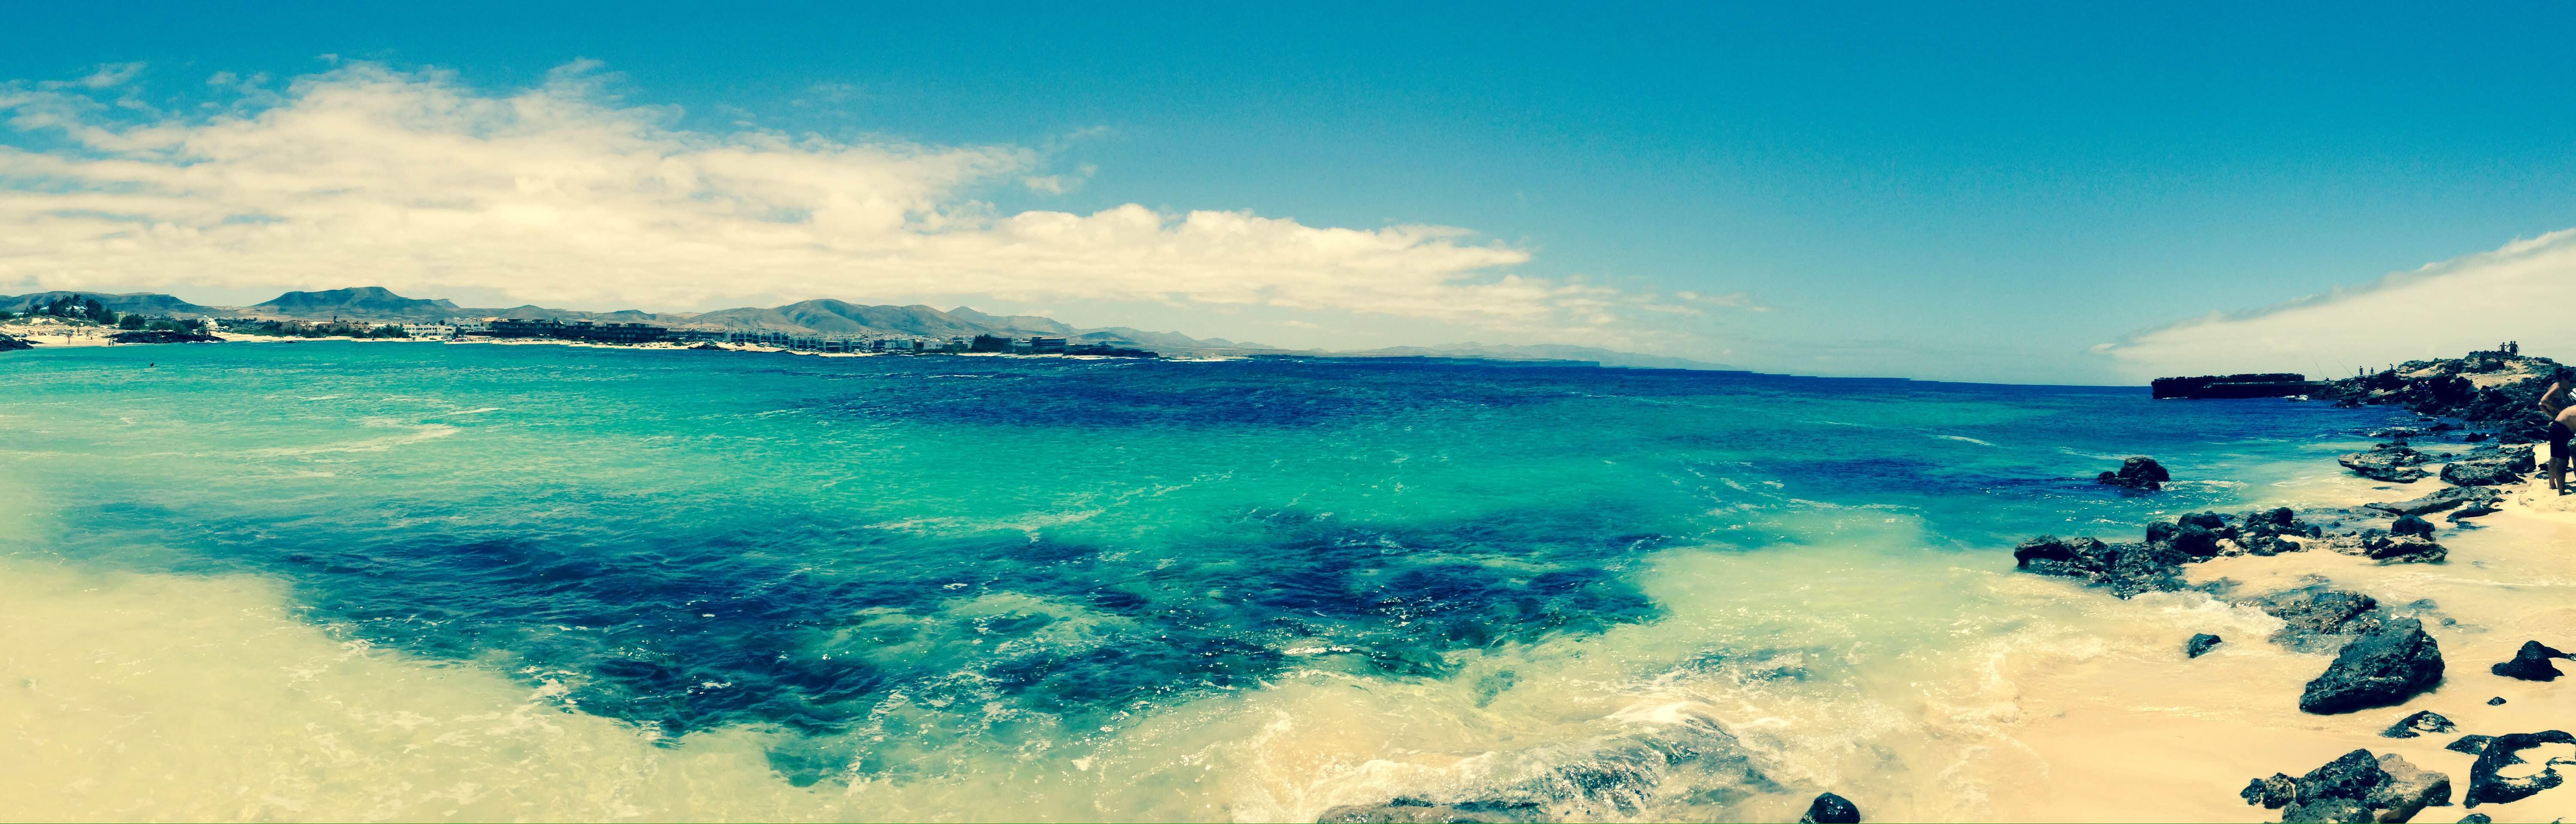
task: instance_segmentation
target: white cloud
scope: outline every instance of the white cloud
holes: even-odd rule
[[[251,87],[211,116],[122,112],[85,89],[128,82],[140,67],[108,67],[76,84],[0,83],[0,115],[29,140],[0,139],[0,283],[252,289],[380,285],[427,294],[450,288],[492,289],[519,300],[577,305],[701,306],[756,295],[834,296],[860,300],[987,295],[1013,300],[1089,299],[1380,313],[1519,330],[1599,329],[1654,297],[1510,273],[1530,252],[1455,228],[1412,224],[1366,229],[1312,226],[1246,211],[1162,212],[1131,203],[1086,214],[1046,211],[1001,214],[975,193],[1016,184],[1040,191],[1069,190],[1095,170],[1048,175],[1048,153],[1009,145],[928,146],[889,140],[851,142],[753,129],[719,134],[678,129],[675,109],[621,104],[604,95],[587,61],[558,69],[544,86],[503,94],[474,89],[450,74],[353,63],[290,81],[282,91]]]
[[[2253,311],[2218,314],[2146,332],[2096,347],[2124,377],[2275,371],[2303,372],[2315,377],[2337,377],[2363,366],[2374,368],[2411,359],[2456,356],[2510,339],[2522,342],[2526,351],[2563,357],[2576,354],[2576,228],[2512,243],[2499,249],[2387,275],[2368,283]]]

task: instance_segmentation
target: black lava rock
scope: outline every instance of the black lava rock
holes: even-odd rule
[[[2464,736],[2445,746],[2446,750],[2473,755],[2481,754],[2492,740],[2492,736],[2472,734]]]
[[[1800,820],[1804,824],[1857,824],[1862,821],[1861,813],[1851,801],[1828,791],[1816,797]]]
[[[2493,820],[2490,816],[2482,813],[2472,813],[2459,820],[2459,824],[2492,824]]]
[[[2197,658],[2204,654],[2217,645],[2224,641],[2221,637],[2214,634],[2203,633],[2192,636],[2186,643],[2186,652],[2188,658]]]
[[[2460,486],[2490,486],[2516,483],[2521,480],[2521,469],[2529,464],[2525,461],[2517,461],[2503,457],[2454,461],[2445,465],[2439,474],[2443,481]]]
[[[2166,543],[2130,543],[2108,544],[2089,537],[2062,539],[2046,535],[2023,542],[2013,550],[2019,568],[2032,573],[2081,578],[2092,584],[2108,587],[2117,597],[2128,598],[2148,591],[2176,591],[2185,586],[2180,567],[2192,558]]]
[[[2390,534],[2398,536],[2412,536],[2429,538],[2434,533],[2434,525],[2418,516],[2409,514],[2399,516],[2389,528]]]
[[[2576,744],[2576,737],[2564,731],[2550,730],[2534,733],[2517,733],[2495,736],[2483,749],[2471,768],[2465,806],[2472,808],[2484,803],[2509,803],[2560,785],[2565,780],[2552,766],[2544,765],[2537,773],[2508,779],[2497,775],[2502,768],[2525,763],[2518,755],[2520,751],[2547,743]]]
[[[2428,710],[2416,712],[2401,719],[2381,733],[2382,737],[2397,738],[2409,738],[2418,737],[2424,733],[2447,733],[2457,730],[2456,724],[2440,714]]]
[[[2500,706],[2507,703],[2506,699],[2500,696],[2490,698],[2487,704],[2491,706]]]
[[[2407,501],[2364,504],[2367,508],[2399,515],[2422,515],[2475,503],[2482,503],[2491,507],[2501,500],[2502,494],[2492,487],[2469,487],[2453,486]]]
[[[2421,770],[2394,753],[2375,756],[2367,750],[2353,750],[2295,779],[2279,773],[2251,781],[2239,794],[2248,804],[2283,810],[2283,822],[2349,822],[2406,821],[2426,806],[2448,806],[2451,782],[2446,774]]]
[[[2511,660],[2492,665],[2491,670],[2494,675],[2532,681],[2550,681],[2564,674],[2550,663],[2550,659],[2569,657],[2565,653],[2535,641],[2526,641]]]
[[[2325,652],[2340,648],[2349,637],[2376,629],[2382,617],[2373,598],[2363,593],[2326,589],[2321,585],[2275,593],[2259,599],[2238,603],[2255,607],[2285,622],[2285,626],[2269,638],[2273,643],[2299,651]]]
[[[2298,704],[2303,711],[2316,714],[2335,714],[2398,704],[2439,683],[2445,668],[2437,642],[2425,632],[2417,618],[2392,619],[2346,645],[2323,673],[2307,684]]]
[[[2391,483],[2406,483],[2425,478],[2428,474],[2415,466],[2429,461],[2430,457],[2402,445],[2384,447],[2370,451],[2347,454],[2338,459],[2341,465],[2366,478]]]
[[[2133,456],[2125,459],[2120,469],[2101,473],[2096,478],[2097,483],[2112,485],[2143,491],[2159,491],[2162,484],[2171,480],[2169,471],[2154,459],[2146,456]]]

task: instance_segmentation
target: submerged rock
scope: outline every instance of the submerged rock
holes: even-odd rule
[[[2502,768],[2526,763],[2517,753],[2544,744],[2576,744],[2576,737],[2564,731],[2550,730],[2534,733],[2516,733],[2496,736],[2485,745],[2471,768],[2464,805],[2473,808],[2484,803],[2509,803],[2561,785],[2565,779],[2549,764],[2543,764],[2536,773],[2509,778],[2499,774]]]
[[[2171,480],[2169,471],[2154,459],[2146,456],[2133,456],[2125,459],[2119,470],[2102,472],[2096,478],[2097,483],[2118,486],[2143,491],[2159,491],[2162,484]]]
[[[2110,589],[2119,597],[2128,598],[2148,591],[2174,591],[2184,588],[2180,567],[2191,558],[2167,543],[2129,543],[2109,544],[2087,537],[2064,539],[2044,535],[2019,544],[2014,551],[2017,568],[2034,573],[2079,578]]]
[[[1413,799],[1394,799],[1385,804],[1340,806],[1328,809],[1317,820],[1318,824],[1511,824],[1540,821],[1543,817],[1534,805],[1436,805]]]
[[[2456,724],[2440,714],[2428,710],[2416,712],[2401,719],[2381,733],[2382,737],[2395,738],[2409,738],[2418,737],[2424,733],[2445,733],[2457,730]]]
[[[2473,755],[2481,754],[2492,740],[2492,736],[2473,734],[2464,736],[2445,746],[2446,750]]]
[[[1852,802],[1834,793],[1828,792],[1817,796],[1800,820],[1802,824],[1859,824],[1862,820],[1860,812]]]
[[[2363,593],[2314,587],[2276,593],[2239,604],[2253,606],[2285,622],[2285,626],[2269,638],[2273,643],[2303,652],[2326,652],[2338,648],[2353,636],[2375,629],[2381,620],[2375,599]]]
[[[2445,516],[2446,520],[2457,522],[2462,520],[2496,513],[2502,510],[2490,504],[2485,502],[2472,501]]]
[[[2401,703],[2440,682],[2445,667],[2436,641],[2424,631],[2419,619],[2393,619],[2347,644],[2322,674],[2307,684],[2298,704],[2303,711],[2316,714],[2335,714]]]
[[[2521,646],[2513,659],[2492,665],[2491,671],[2494,675],[2532,681],[2550,681],[2564,674],[2551,663],[2551,659],[2570,657],[2565,653],[2532,640]]]
[[[2224,641],[2216,634],[2201,633],[2193,636],[2187,641],[2185,649],[2188,658],[2197,658]]]
[[[2374,756],[2369,750],[2356,749],[2295,779],[2279,773],[2252,782],[2239,794],[2248,804],[2283,810],[2283,822],[2401,822],[2409,819],[2426,806],[2449,806],[2450,780],[2446,774],[2419,769],[2394,753]]]

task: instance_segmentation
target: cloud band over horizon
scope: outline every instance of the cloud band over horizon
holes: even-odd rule
[[[2160,376],[2284,371],[2331,378],[2414,359],[2454,357],[2513,338],[2529,353],[2576,360],[2576,228],[2509,243],[2501,248],[2383,276],[2372,282],[2249,311],[2215,314],[2139,333],[2095,347],[2121,376],[2141,381]]]
[[[1760,310],[1741,295],[1669,298],[1512,273],[1532,252],[1457,228],[1413,224],[1371,229],[1313,226],[1243,210],[1160,211],[1131,203],[1084,214],[1037,210],[1004,214],[976,194],[1010,186],[1060,195],[1070,177],[1049,172],[1046,153],[1020,146],[931,146],[890,139],[846,141],[752,129],[717,135],[678,128],[676,109],[622,104],[603,91],[593,63],[560,67],[541,86],[504,94],[470,88],[451,73],[354,63],[279,84],[218,73],[210,82],[235,98],[195,114],[165,113],[132,91],[140,66],[110,66],[77,81],[0,83],[0,113],[18,138],[0,147],[0,282],[56,288],[326,288],[369,283],[399,290],[488,289],[522,301],[685,308],[764,295],[933,299],[974,294],[1029,301],[1062,299],[1266,307],[1428,319],[1474,327],[1559,333],[1604,328],[1637,311],[1699,313],[1691,305]]]

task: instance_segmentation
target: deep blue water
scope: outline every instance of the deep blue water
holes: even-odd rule
[[[2178,511],[2276,504],[2273,488],[2389,414],[2278,401],[2152,402],[2143,388],[1997,386],[1686,372],[1375,361],[1160,362],[966,357],[845,358],[519,346],[306,343],[107,348],[12,354],[0,366],[0,461],[46,514],[10,526],[9,553],[89,567],[184,575],[247,574],[278,580],[313,624],[413,655],[566,685],[563,707],[659,730],[670,747],[694,732],[745,726],[782,732],[769,757],[779,780],[797,784],[952,774],[989,752],[1080,751],[1196,699],[1263,688],[1292,671],[1392,682],[1456,679],[1468,659],[1658,622],[1671,605],[1649,596],[1652,559],[1678,551],[1775,556],[1846,552],[1872,519],[1916,524],[1906,551],[1928,565],[2009,567],[2009,544],[2035,532],[2123,534]],[[2184,482],[2159,495],[2126,495],[2088,480],[2127,454],[2155,454]],[[1712,641],[1705,656],[1746,656],[1761,650]],[[1513,684],[1481,672],[1474,688],[1493,694]]]

